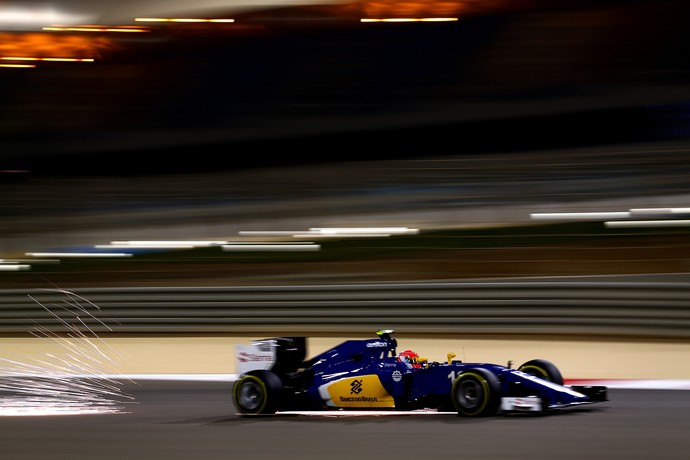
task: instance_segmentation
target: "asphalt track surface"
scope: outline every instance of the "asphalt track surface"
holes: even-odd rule
[[[281,415],[260,417],[241,417],[235,414],[230,395],[231,382],[199,382],[141,381],[128,383],[125,390],[134,399],[118,414],[45,416],[0,416],[0,455],[5,460],[49,459],[53,460],[192,459],[205,460],[226,459],[421,459],[426,458],[519,459],[686,459],[690,448],[690,392],[674,390],[609,389],[609,401],[551,415],[503,415],[487,418],[465,418],[450,414],[433,414],[366,416]]]

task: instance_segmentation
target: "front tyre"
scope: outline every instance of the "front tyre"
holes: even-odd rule
[[[564,381],[561,373],[555,365],[549,361],[542,359],[533,359],[521,365],[518,370],[537,377],[554,383],[559,385],[563,385]]]
[[[233,387],[233,401],[236,408],[240,413],[249,415],[270,414],[275,413],[278,408],[280,401],[280,395],[282,388],[282,383],[279,377],[271,371],[255,371],[250,374],[243,376],[237,381]]]
[[[497,413],[500,403],[500,385],[496,376],[488,370],[481,368],[473,368],[463,372],[457,377],[452,386],[451,393],[452,400],[459,416],[489,416]]]

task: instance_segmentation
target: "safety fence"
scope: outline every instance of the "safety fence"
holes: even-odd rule
[[[409,333],[518,334],[594,335],[645,338],[690,339],[690,282],[558,282],[502,281],[498,282],[450,282],[242,287],[118,288],[86,288],[69,291],[38,289],[0,291],[0,334],[31,333],[148,333],[250,333],[265,334],[366,333],[383,328]]]

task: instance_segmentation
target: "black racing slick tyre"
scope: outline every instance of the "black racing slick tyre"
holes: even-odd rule
[[[564,383],[562,375],[558,368],[552,362],[542,359],[533,359],[521,365],[518,370],[535,376],[548,381],[561,385]]]
[[[233,401],[236,408],[241,414],[255,415],[266,414],[272,414],[277,411],[280,403],[280,396],[282,389],[282,383],[279,377],[275,373],[268,371],[263,370],[255,371],[242,377],[236,381],[233,387]]]
[[[497,413],[500,403],[500,385],[497,376],[485,369],[479,368],[473,368],[465,371],[460,374],[453,383],[451,393],[452,400],[459,416],[472,416],[477,417],[494,415]]]

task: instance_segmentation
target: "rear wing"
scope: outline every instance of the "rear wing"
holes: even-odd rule
[[[236,369],[240,375],[248,373],[255,370],[270,370],[279,375],[294,372],[298,369],[303,362],[306,356],[306,337],[279,337],[252,341],[249,345],[237,344],[235,347]]]

